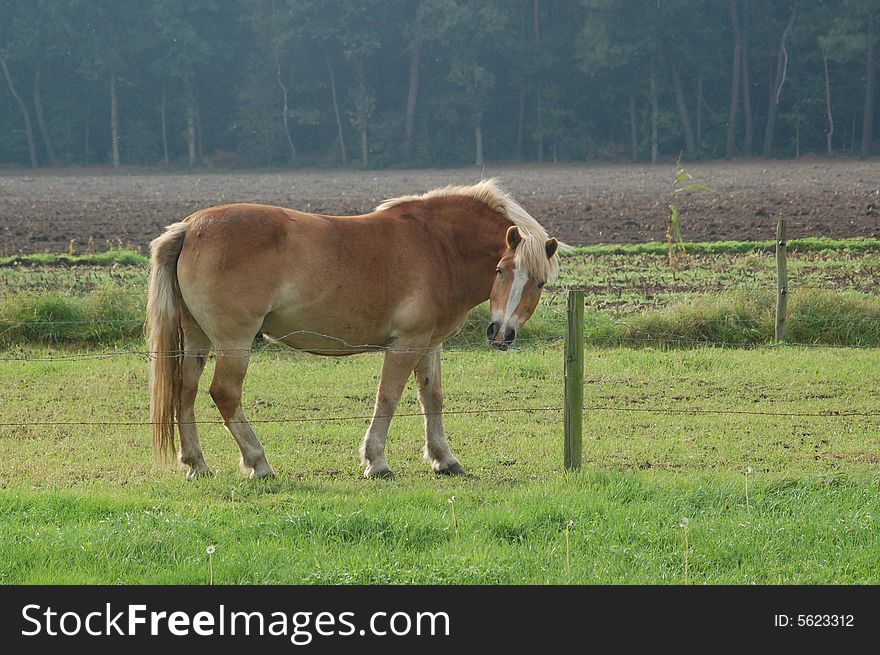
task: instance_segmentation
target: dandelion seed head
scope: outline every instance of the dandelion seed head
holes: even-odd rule
[[[216,550],[216,546],[212,544],[213,545],[208,545],[206,549],[206,553],[209,555],[213,555]]]
[[[685,528],[689,525],[689,519],[686,517],[682,517],[681,521],[680,522],[680,527]]]

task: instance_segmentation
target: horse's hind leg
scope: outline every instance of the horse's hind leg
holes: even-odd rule
[[[441,381],[440,350],[426,354],[417,365],[414,372],[417,381],[418,393],[425,417],[425,440],[424,457],[435,473],[457,475],[465,473],[460,464],[450,449],[445,435],[442,418],[443,398]]]
[[[194,406],[198,390],[199,382],[211,344],[210,340],[190,316],[184,315],[182,319],[182,325],[184,336],[184,353],[181,374],[180,404],[178,414],[178,426],[180,437],[179,461],[190,468],[186,477],[191,478],[210,474],[211,470],[205,462],[199,440],[195,418]]]
[[[240,466],[243,472],[250,472],[253,478],[272,477],[276,474],[266,460],[264,449],[247,420],[241,405],[242,387],[248,366],[251,342],[250,341],[223,345],[217,344],[215,372],[210,389],[210,393],[222,416],[227,427],[235,438],[241,452]]]

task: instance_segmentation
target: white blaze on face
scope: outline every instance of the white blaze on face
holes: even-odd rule
[[[516,316],[514,313],[521,300],[523,290],[529,278],[528,273],[524,267],[516,267],[513,272],[514,276],[511,286],[507,303],[503,315],[498,311],[499,318],[492,317],[500,324],[500,333],[503,334],[506,329],[510,328],[517,330],[521,322],[520,317]]]

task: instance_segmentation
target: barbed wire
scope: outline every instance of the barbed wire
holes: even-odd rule
[[[734,316],[718,317],[686,317],[677,321],[689,326],[710,325],[746,325],[758,331],[753,340],[726,341],[705,337],[686,336],[677,332],[652,330],[634,334],[627,324],[629,317],[618,318],[597,326],[586,326],[585,337],[590,345],[607,345],[652,343],[669,346],[680,345],[754,348],[788,346],[854,348],[873,348],[873,344],[843,344],[787,341],[783,343],[769,341],[769,335],[760,334],[760,326],[769,324],[771,317],[758,318]],[[368,352],[392,352],[404,354],[426,354],[437,349],[437,345],[426,347],[406,347],[368,343],[351,343],[337,336],[311,330],[299,329],[277,337],[266,337],[270,343],[262,347],[213,349],[212,355],[228,357],[250,357],[259,353],[318,352],[331,355],[344,355]],[[0,357],[0,361],[37,361],[103,359],[122,356],[166,357],[173,358],[189,355],[204,355],[206,351],[179,349],[164,351],[151,351],[139,348],[128,348],[100,352],[67,354],[39,357],[21,355]],[[0,335],[7,334],[16,327],[47,330],[62,325],[143,325],[141,319],[109,319],[98,321],[79,319],[62,320],[8,322],[5,330],[0,331]],[[475,328],[480,319],[470,317],[452,345],[443,348],[443,352],[470,352],[487,344],[484,338],[463,339],[461,335]],[[805,324],[816,325],[875,325],[880,323],[880,317],[862,317],[842,316],[803,319]],[[564,334],[537,336],[521,336],[508,348],[518,350],[538,344],[554,343],[564,339]],[[296,336],[312,337],[338,344],[338,347],[317,344],[301,347],[279,343]],[[549,313],[562,326],[567,311],[563,303],[549,302],[543,308],[544,320]]]
[[[672,348],[683,346],[757,349],[785,347],[869,349],[880,346],[869,343],[774,342],[769,335],[767,327],[774,319],[769,315],[760,318],[735,316],[676,318],[677,323],[686,326],[744,326],[753,328],[756,333],[734,341],[702,336],[687,336],[674,331],[644,330],[638,333],[628,323],[637,313],[621,312],[599,325],[586,327],[585,336],[588,345],[603,346],[648,344]],[[280,341],[296,336],[314,337],[337,345],[324,347],[314,344],[305,347],[269,345],[234,349],[214,349],[209,356],[251,358],[257,355],[282,355],[316,351],[327,355],[346,355],[368,352],[393,352],[403,354],[428,354],[438,347],[405,347],[377,344],[352,344],[339,337],[309,330],[297,330],[271,340]],[[0,338],[22,328],[49,342],[53,341],[52,329],[66,326],[135,326],[144,324],[143,318],[70,319],[29,320],[25,318],[0,318]],[[29,354],[1,356],[0,361],[8,362],[101,360],[118,357],[177,358],[189,355],[205,355],[203,350],[187,350],[151,351],[141,348],[118,348],[106,351],[34,356]],[[609,282],[602,285],[586,285],[574,284],[554,286],[545,290],[546,300],[542,310],[544,319],[562,326],[565,322],[566,307],[562,298],[572,289],[601,291],[607,294],[609,289],[616,289],[621,296],[627,289]],[[880,316],[838,316],[801,319],[805,325],[817,326],[861,325],[872,326],[880,324]],[[556,344],[566,337],[560,335],[520,336],[508,349],[517,351],[538,345]],[[442,349],[444,353],[470,353],[486,345],[485,338],[464,339],[458,335],[453,344]],[[801,289],[825,289],[819,286],[797,285],[790,288],[792,294]],[[125,290],[124,294],[144,298],[144,290]],[[739,286],[741,290],[755,289],[770,293],[766,286]],[[477,321],[470,317],[465,330],[469,330]],[[125,338],[138,338],[133,329]],[[670,296],[677,289],[663,288]],[[131,308],[116,306],[119,311]],[[789,324],[793,327],[796,322],[793,318]],[[717,287],[729,289],[725,284]]]
[[[164,358],[173,359],[189,355],[203,355],[210,359],[214,359],[218,356],[231,359],[236,358],[253,359],[255,355],[300,355],[314,352],[335,356],[388,352],[399,354],[415,354],[426,355],[438,350],[445,354],[472,353],[478,349],[488,347],[484,340],[464,347],[438,348],[397,348],[390,346],[374,346],[360,350],[338,349],[315,347],[310,349],[289,347],[280,348],[240,349],[215,350],[208,353],[198,350],[158,351],[154,352],[143,350],[122,350],[97,353],[75,353],[42,357],[16,356],[0,357],[0,362],[36,362],[101,360],[129,356],[150,359]],[[561,336],[531,340],[542,343],[557,343],[565,338]],[[506,348],[507,351],[527,350],[526,346],[514,344]]]
[[[392,346],[372,346],[356,350],[341,348],[336,349],[320,347],[302,348],[269,346],[251,349],[233,349],[205,351],[195,350],[152,351],[137,349],[41,356],[21,355],[11,355],[0,357],[0,362],[38,362],[103,360],[121,357],[160,358],[174,359],[190,355],[213,359],[217,357],[251,359],[261,356],[298,356],[315,352],[333,356],[388,352],[400,354],[428,354],[438,350],[443,354],[470,354],[489,347],[485,340],[476,340],[455,346],[420,348],[396,348]],[[873,344],[843,344],[808,342],[766,342],[730,341],[702,339],[671,333],[601,336],[603,332],[594,332],[591,341],[589,334],[586,345],[598,348],[644,344],[651,344],[672,349],[681,346],[750,350],[796,348],[851,350],[879,350],[880,346]],[[549,345],[564,341],[565,337],[559,336],[518,339],[505,349],[509,352],[526,351],[538,344]]]
[[[766,341],[757,333],[754,341],[729,341],[689,336],[667,331],[627,333],[625,318],[615,318],[602,326],[591,326],[584,330],[587,344],[599,347],[606,346],[648,344],[669,348],[679,346],[760,349],[796,348],[877,349],[877,344],[838,344]],[[326,354],[345,355],[368,352],[387,352],[422,355],[440,350],[444,353],[470,353],[487,346],[483,336],[470,340],[457,338],[454,345],[445,347],[406,348],[373,344],[352,344],[339,337],[308,330],[296,330],[274,339],[278,341],[298,336],[314,337],[336,343],[338,347],[312,346],[308,349],[272,344],[248,348],[215,350],[207,356],[250,358],[257,356],[297,355],[311,350]],[[781,417],[794,418],[880,418],[880,411],[849,411],[836,409],[812,412],[746,409],[624,406],[620,405],[584,405],[584,411],[691,416],[702,415]],[[205,355],[205,350],[187,350],[151,351],[140,348],[122,348],[98,352],[80,352],[44,356],[25,354],[0,357],[0,362],[41,362],[99,360],[121,357],[178,358],[189,355]],[[143,319],[121,318],[117,319],[69,319],[34,321],[23,319],[2,319],[0,325],[8,326],[0,335],[8,333],[15,328],[49,328],[67,325],[143,325]],[[607,293],[610,288],[625,294],[626,288],[613,283],[601,285],[575,285],[554,287],[546,291],[549,300],[542,311],[562,326],[566,310],[562,297],[572,288]],[[142,420],[44,421],[2,421],[0,427],[17,428],[34,426],[101,427],[149,427],[156,423]],[[264,424],[317,423],[371,420],[372,414],[256,418],[246,421],[227,421],[226,425],[241,423]],[[518,406],[447,410],[441,415],[496,415],[516,413],[563,412],[563,406]],[[684,318],[677,321],[686,325],[744,325],[755,326],[772,322],[772,318],[757,319],[736,316],[709,318]],[[841,316],[803,320],[806,325],[872,325],[880,323],[880,317]],[[518,351],[542,345],[557,344],[566,337],[561,335],[519,336],[509,350]],[[419,417],[435,415],[423,412],[397,412],[396,417]],[[223,425],[223,420],[196,420],[178,425],[212,424]],[[766,286],[740,286],[738,290],[759,290],[772,293]],[[790,288],[792,292],[802,289],[827,289],[820,286],[798,285]],[[125,291],[120,293],[143,299],[144,291]],[[727,285],[719,284],[714,287],[704,285],[694,291],[704,291],[711,288],[730,289]],[[668,293],[682,291],[673,284],[673,288],[665,288]],[[391,413],[374,418],[391,418]],[[468,320],[468,328],[478,321]]]
[[[431,413],[419,412],[401,412],[377,415],[367,414],[336,416],[267,418],[256,418],[244,420],[200,420],[177,422],[176,425],[283,424],[292,423],[314,423],[370,420],[374,418],[383,418],[491,414],[555,412],[564,412],[564,406],[540,406],[536,407],[504,407],[473,409],[449,410]],[[718,408],[692,408],[644,407],[597,405],[583,405],[583,412],[596,412],[647,413],[671,415],[735,415],[792,418],[875,418],[880,417],[880,411],[852,411],[830,410],[823,412],[768,411],[760,410],[737,410]],[[153,421],[68,421],[52,421],[0,422],[0,427],[24,427],[35,426],[50,427],[147,427],[160,424]]]
[[[0,319],[0,325],[6,325],[12,327],[49,327],[71,325],[144,325],[146,319],[102,319],[98,320],[80,319],[48,320],[8,319]],[[759,324],[766,321],[772,321],[773,317],[769,315],[759,318],[734,316],[716,317],[689,317],[677,318],[676,322],[692,324]],[[829,324],[854,323],[880,323],[880,316],[842,316],[840,317],[812,317],[805,319],[800,319],[805,323],[814,324],[818,323]],[[624,322],[628,317],[638,315],[634,313],[615,320],[617,324]],[[563,309],[550,312],[561,317],[565,313]],[[557,309],[549,307],[545,309]]]

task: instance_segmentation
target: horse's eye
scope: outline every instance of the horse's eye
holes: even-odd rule
[[[545,282],[540,282],[537,284],[537,288],[539,289],[541,289],[545,286]]]
[[[502,269],[498,268],[496,268],[496,273],[502,278],[504,273]]]

